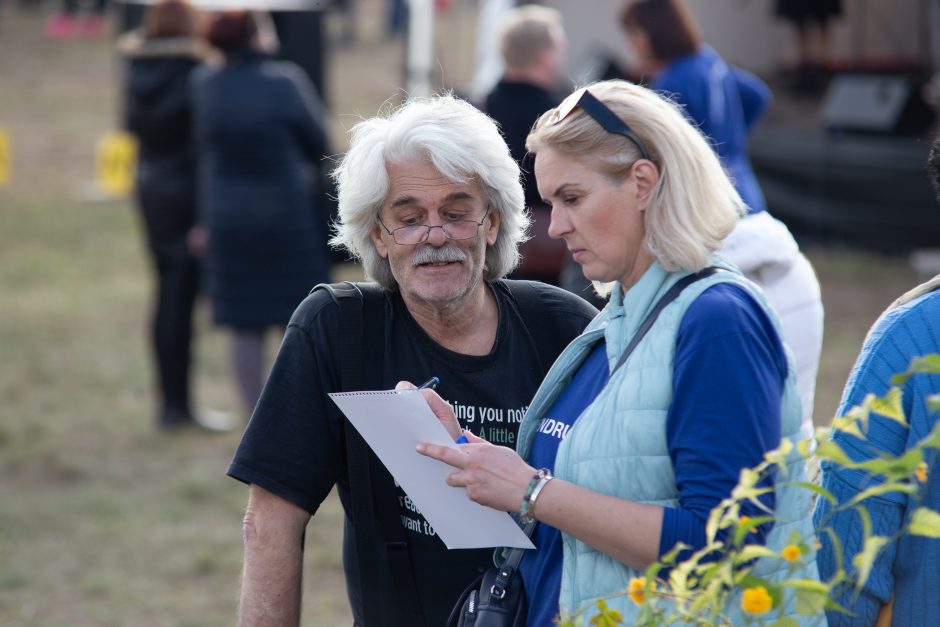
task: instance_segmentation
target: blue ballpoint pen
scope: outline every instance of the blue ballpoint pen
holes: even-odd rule
[[[418,387],[419,390],[424,389],[435,389],[440,382],[439,377],[433,376]]]

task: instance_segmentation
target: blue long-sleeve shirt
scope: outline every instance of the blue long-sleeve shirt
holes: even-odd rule
[[[894,596],[893,625],[924,627],[938,625],[940,617],[940,540],[907,535],[885,547],[876,560],[858,598],[850,586],[839,591],[835,599],[855,615],[831,611],[826,614],[831,627],[857,627],[873,625],[880,608]],[[934,291],[886,312],[873,326],[849,377],[838,412],[840,416],[863,401],[868,393],[882,395],[889,389],[891,376],[907,369],[912,358],[926,354],[940,352],[940,291]],[[938,416],[927,407],[927,397],[940,393],[940,375],[918,374],[909,379],[902,389],[902,405],[910,428],[872,413],[866,439],[862,440],[842,432],[835,433],[833,439],[855,461],[871,459],[883,453],[899,456],[926,436],[935,426]],[[855,571],[851,559],[863,548],[862,524],[858,514],[851,510],[834,515],[827,499],[817,499],[814,520],[818,530],[831,528],[841,540],[844,554],[842,568],[851,573]],[[866,499],[862,504],[870,514],[873,535],[890,536],[899,530],[916,503],[909,495],[892,493]],[[863,471],[823,463],[823,485],[842,504],[873,484],[873,478]],[[921,505],[940,511],[940,481],[937,477],[936,450],[932,459],[928,450],[928,482]],[[831,579],[837,568],[834,549],[827,533],[820,533],[821,549],[816,560],[822,579]]]
[[[710,140],[722,163],[728,172],[751,214],[766,210],[766,202],[750,163],[747,152],[747,138],[752,127],[764,114],[772,98],[769,88],[756,76],[726,63],[712,47],[703,44],[695,54],[677,58],[665,67],[650,83],[651,88],[668,96],[683,106],[688,117]]]

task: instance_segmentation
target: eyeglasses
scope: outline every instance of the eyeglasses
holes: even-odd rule
[[[650,160],[649,151],[644,143],[629,126],[586,88],[580,88],[580,95],[576,98],[572,96],[567,99],[566,103],[557,108],[553,124],[557,124],[569,116],[574,109],[580,107],[593,119],[609,133],[622,135],[628,138],[636,145],[644,159]]]
[[[415,245],[423,243],[429,239],[431,230],[435,228],[440,228],[448,240],[464,240],[474,238],[490,212],[488,208],[479,222],[473,220],[461,219],[448,220],[440,225],[429,225],[417,224],[404,226],[390,230],[378,216],[377,222],[392,236],[394,241],[400,245]]]

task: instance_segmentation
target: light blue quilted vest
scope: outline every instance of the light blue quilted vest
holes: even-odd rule
[[[554,475],[591,490],[629,500],[669,507],[679,506],[674,471],[668,453],[665,432],[666,413],[672,399],[672,375],[677,330],[687,308],[708,286],[729,281],[745,287],[770,312],[760,289],[741,275],[735,267],[716,256],[711,263],[725,269],[690,285],[662,311],[656,323],[605,388],[577,420],[558,450]],[[625,301],[618,283],[608,305],[556,361],[534,398],[520,426],[518,450],[526,458],[536,431],[543,417],[597,341],[604,336],[610,368],[614,367],[642,321],[661,296],[686,273],[668,273],[656,262],[627,293]],[[563,534],[563,570],[560,597],[561,609],[572,612],[599,598],[625,589],[630,579],[641,574],[567,534]],[[778,475],[776,515],[780,521],[769,534],[768,547],[776,551],[784,547],[792,529],[799,529],[806,539],[812,538],[811,494],[807,489],[782,486]],[[795,370],[788,350],[789,374],[782,402],[782,435],[795,440],[800,430],[801,406],[795,386]],[[791,577],[818,579],[814,561],[801,572],[788,574],[783,560],[764,559],[755,574],[772,579]],[[626,625],[637,615],[637,606],[623,594],[607,603],[623,612]],[[789,480],[807,481],[805,464],[795,452],[789,461]],[[727,611],[735,625],[744,621],[736,609],[740,602],[735,598]],[[800,625],[825,625],[823,616],[801,620]],[[796,618],[792,597],[786,607],[788,613]],[[777,316],[769,312],[779,331]]]

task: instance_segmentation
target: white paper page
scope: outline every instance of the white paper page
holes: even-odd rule
[[[421,442],[457,447],[431,410],[421,393],[416,390],[334,393],[329,394],[419,509],[449,549],[497,547],[535,548],[533,544],[508,513],[477,504],[467,497],[465,489],[446,485],[446,477],[455,471],[454,467],[416,453],[416,445]]]

